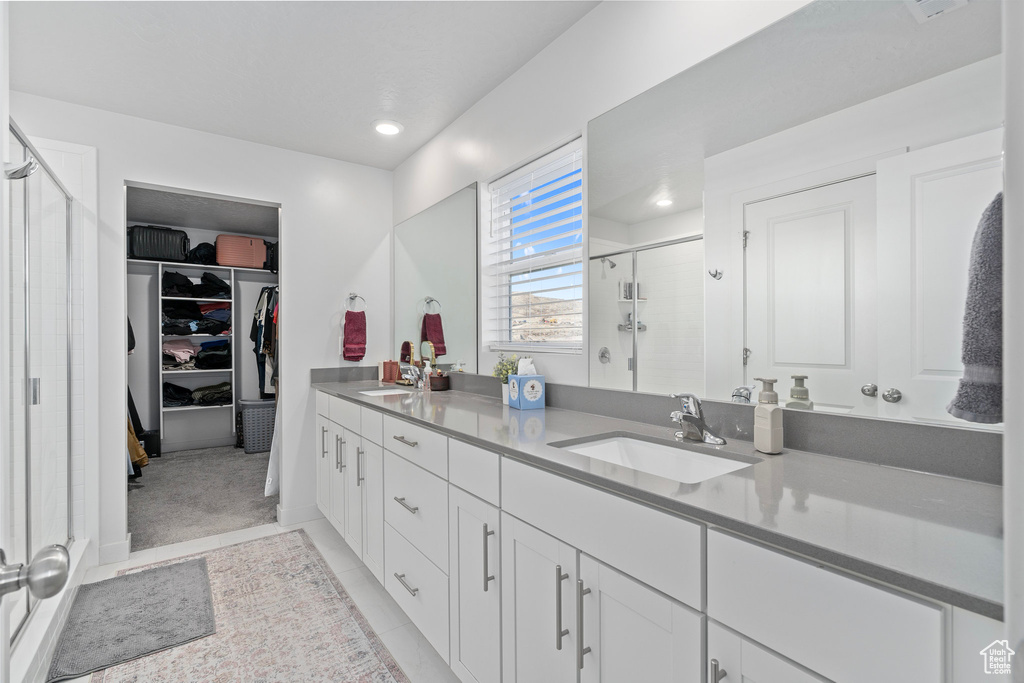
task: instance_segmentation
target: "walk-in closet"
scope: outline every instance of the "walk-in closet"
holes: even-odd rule
[[[279,376],[279,296],[277,268],[281,212],[278,204],[134,182],[125,183],[125,208],[127,239],[126,284],[129,331],[126,342],[128,433],[128,526],[133,550],[161,546],[276,521],[277,494],[267,484]]]

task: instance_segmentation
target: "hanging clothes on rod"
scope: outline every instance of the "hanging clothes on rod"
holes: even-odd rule
[[[276,395],[277,318],[279,299],[279,286],[269,286],[262,289],[254,311],[250,337],[254,344],[261,399],[272,398]]]

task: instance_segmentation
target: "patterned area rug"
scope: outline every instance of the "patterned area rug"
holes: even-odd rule
[[[184,680],[196,683],[250,683],[343,682],[410,683],[404,673],[362,615],[305,532],[298,530],[125,571],[130,574],[150,567],[166,565],[201,556],[206,558],[217,628],[215,635],[98,672],[92,676],[92,683],[177,683]]]

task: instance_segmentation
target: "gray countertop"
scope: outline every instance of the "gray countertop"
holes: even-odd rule
[[[757,458],[755,465],[692,486],[590,458],[548,445],[553,442],[615,432],[627,432],[672,441],[674,429],[560,409],[517,411],[501,404],[501,400],[463,392],[410,392],[403,396],[366,396],[359,392],[382,386],[374,382],[313,384],[313,388],[407,420],[423,423],[447,435],[617,494],[749,537],[834,566],[997,619],[1002,619],[1003,580],[1002,487],[787,449],[776,457],[757,453],[750,442],[734,440],[722,447],[686,443],[693,450],[722,451]]]

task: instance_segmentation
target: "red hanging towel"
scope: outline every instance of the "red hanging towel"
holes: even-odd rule
[[[421,335],[421,341],[429,341],[433,344],[435,357],[439,357],[446,354],[446,349],[441,317],[440,314],[432,314],[428,313],[423,316]]]
[[[366,336],[366,324],[365,311],[345,311],[343,358],[347,361],[359,361],[365,356]]]

